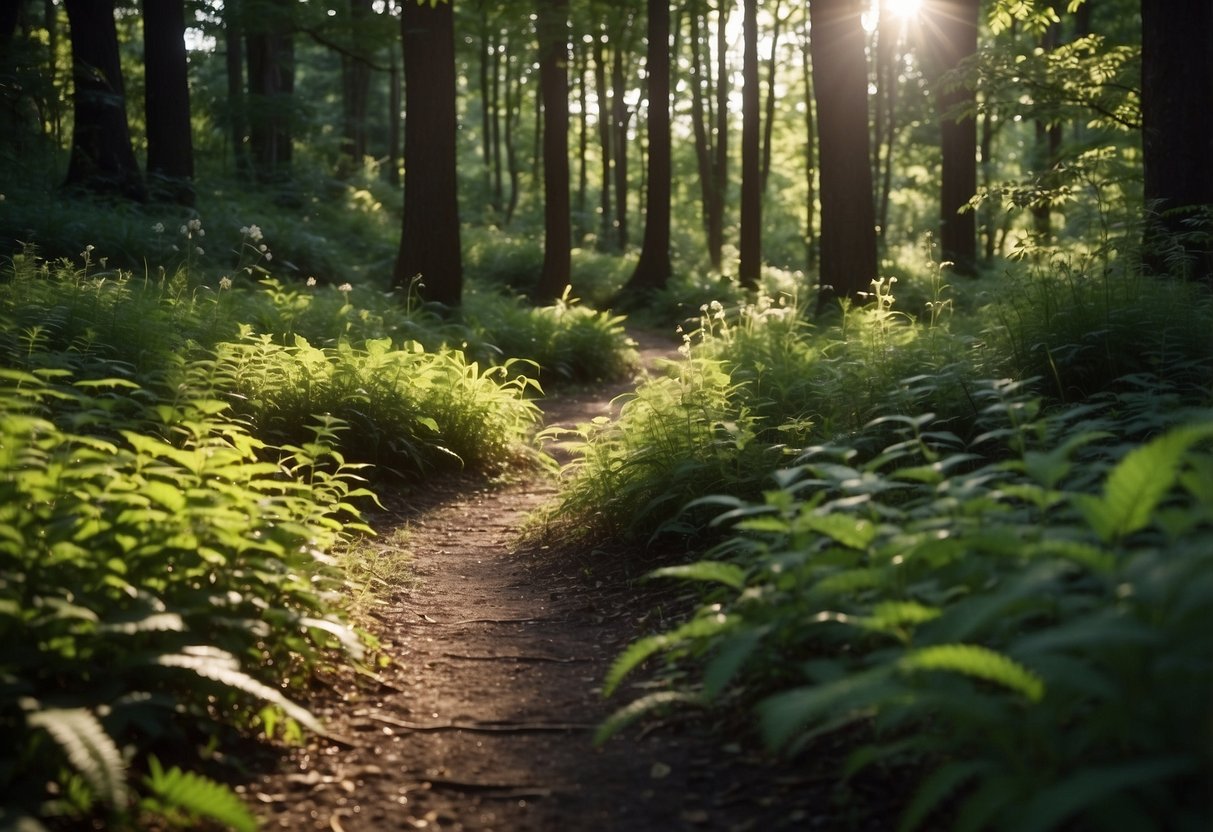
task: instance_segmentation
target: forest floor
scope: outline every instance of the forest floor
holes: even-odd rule
[[[370,519],[384,541],[404,527],[412,556],[412,580],[394,588],[373,611],[372,627],[390,663],[373,677],[350,672],[318,685],[307,705],[324,720],[330,734],[293,749],[240,789],[269,828],[339,832],[425,829],[512,832],[825,829],[881,828],[861,806],[880,799],[836,783],[840,749],[791,768],[779,767],[752,744],[739,743],[700,720],[672,719],[626,730],[596,749],[592,732],[612,711],[644,691],[643,678],[604,701],[600,689],[607,667],[631,640],[658,627],[662,615],[683,606],[666,588],[635,582],[654,565],[654,553],[567,550],[519,541],[527,517],[557,493],[552,475],[537,471],[504,484],[458,481],[384,499],[387,510]],[[634,386],[626,383],[558,395],[543,401],[546,425],[574,426],[610,412],[612,398]],[[635,332],[646,367],[676,349],[670,341]]]

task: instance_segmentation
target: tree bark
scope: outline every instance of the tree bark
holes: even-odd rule
[[[765,197],[768,187],[772,156],[773,132],[776,113],[776,96],[779,40],[784,19],[780,17],[781,0],[776,0],[773,10],[774,24],[771,35],[771,42],[768,62],[762,150],[762,190]]]
[[[294,84],[294,50],[293,35],[288,31],[290,9],[278,0],[262,8],[267,14],[259,19],[255,30],[250,28],[246,34],[251,159],[256,177],[263,183],[278,180],[288,176],[293,156],[293,144],[291,128]]]
[[[405,1],[401,18],[405,97],[405,159],[404,204],[401,245],[393,273],[393,284],[406,289],[418,275],[423,298],[453,307],[461,303],[462,267],[456,169],[456,78],[452,3],[422,4]]]
[[[809,19],[806,13],[801,31],[802,77],[804,87],[805,155],[805,171],[806,193],[805,214],[806,218],[804,239],[807,270],[811,272],[817,265],[816,203],[817,199],[816,179],[817,167],[817,141],[815,127],[815,112],[811,65],[811,39],[809,31]]]
[[[670,12],[668,0],[647,0],[647,23],[648,39],[646,65],[648,96],[648,129],[649,143],[645,227],[641,253],[635,271],[620,293],[624,302],[629,303],[665,286],[671,275],[670,245],[671,231],[670,28]]]
[[[1213,255],[1210,251],[1210,239],[1213,234],[1213,133],[1202,119],[1192,114],[1213,112],[1213,4],[1206,0],[1178,0],[1163,4],[1149,0],[1142,0],[1142,94],[1144,189],[1146,220],[1143,242],[1144,266],[1156,274],[1172,274],[1213,283]]]
[[[620,34],[613,51],[611,68],[613,145],[614,151],[615,216],[614,227],[618,251],[626,251],[629,241],[628,214],[628,161],[628,126],[632,115],[625,100],[625,57],[630,45]],[[620,13],[627,15],[621,20],[620,31],[625,33],[631,24],[631,13]]]
[[[190,206],[196,202],[193,184],[194,168],[187,62],[184,38],[185,20],[183,0],[143,0],[144,54],[146,81],[145,104],[147,139],[147,169],[150,196]]]
[[[249,156],[245,90],[244,53],[245,48],[241,13],[240,0],[225,0],[223,12],[225,55],[225,65],[227,85],[228,128],[236,171],[241,174],[249,173],[251,166]]]
[[[578,102],[578,156],[577,225],[576,233],[579,241],[583,239],[587,231],[588,169],[588,148],[589,144],[587,75],[588,67],[588,56],[584,47],[574,40],[575,74],[577,80]]]
[[[810,0],[812,33],[811,53],[818,117],[819,163],[821,210],[820,279],[819,310],[838,297],[858,301],[877,276],[877,263],[867,93],[868,76],[861,16],[864,4],[851,0]]]
[[[940,240],[942,258],[954,264],[953,270],[961,274],[974,274],[976,269],[976,217],[974,211],[964,209],[976,191],[977,135],[975,114],[975,92],[953,78],[943,78],[945,74],[957,68],[964,59],[976,53],[980,0],[931,0],[923,6],[927,15],[925,30],[930,33],[933,56],[936,66],[934,85],[937,111],[941,128]]]
[[[761,244],[762,184],[761,180],[760,113],[760,98],[757,45],[757,0],[744,0],[743,37],[744,45],[743,68],[742,180],[741,193],[739,282],[742,287],[752,291],[757,289],[760,282],[762,257]]]
[[[362,55],[359,46],[364,25],[372,10],[370,0],[349,0],[350,26],[351,33],[349,54],[341,54],[343,101],[343,133],[342,152],[348,169],[353,170],[360,168],[368,151],[367,119],[370,88],[370,56]]]
[[[393,47],[389,66],[388,129],[387,179],[392,186],[402,185],[400,169],[402,136],[401,135],[402,119],[401,114],[403,104],[402,100],[400,60],[398,51]],[[390,8],[385,8],[385,13],[390,13]]]
[[[125,107],[125,96],[120,64],[113,0],[64,0],[69,19],[73,61],[74,93],[73,97],[74,125],[71,154],[65,184],[100,193],[118,194],[141,201],[146,198],[146,191],[132,147]]]
[[[537,21],[538,37],[540,52],[539,65],[543,112],[543,141],[545,238],[543,267],[535,294],[536,302],[549,302],[559,298],[569,284],[571,273],[571,232],[569,190],[568,129],[568,0],[551,0],[540,4]]]

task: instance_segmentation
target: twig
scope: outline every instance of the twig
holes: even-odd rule
[[[422,782],[429,783],[431,787],[455,789],[463,791],[480,793],[487,797],[505,799],[538,798],[551,796],[554,790],[548,787],[519,784],[471,782],[442,778],[431,778],[425,777]]]
[[[433,622],[450,626],[480,623],[496,624],[513,623],[530,623],[554,620],[549,617],[531,617],[529,618],[479,618],[467,619],[449,622]]]

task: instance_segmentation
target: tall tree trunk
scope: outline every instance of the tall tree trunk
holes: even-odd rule
[[[1213,283],[1213,256],[1209,251],[1213,225],[1213,131],[1193,113],[1213,113],[1213,4],[1206,0],[1178,0],[1163,4],[1149,0],[1142,0],[1142,96],[1144,187],[1146,218],[1143,243],[1145,267],[1156,274],[1176,274]]]
[[[602,170],[602,182],[600,194],[600,218],[598,240],[598,248],[610,250],[614,245],[612,201],[612,176],[611,119],[607,81],[607,69],[604,46],[608,36],[604,27],[594,39],[593,48],[595,86],[598,111],[598,124],[600,151]]]
[[[670,111],[670,19],[669,0],[647,0],[647,23],[648,39],[646,65],[648,93],[648,128],[649,142],[645,227],[641,253],[635,270],[621,293],[626,303],[633,297],[646,295],[667,285],[671,272],[670,248],[671,232],[671,142]]]
[[[729,134],[729,97],[732,90],[728,68],[728,54],[727,29],[730,4],[720,1],[717,12],[716,47],[717,70],[715,76],[715,124],[713,142],[714,155],[713,168],[713,192],[714,202],[711,209],[709,245],[709,258],[718,271],[723,267],[723,249],[726,201],[729,184],[728,160]]]
[[[510,194],[505,213],[505,224],[509,225],[516,211],[520,196],[520,183],[521,171],[514,137],[521,120],[521,104],[522,94],[520,77],[516,77],[513,71],[515,60],[509,53],[507,41],[504,54],[505,74],[503,81],[505,100],[504,135],[503,137],[510,184]]]
[[[879,239],[885,239],[888,228],[894,154],[897,131],[897,99],[899,80],[899,71],[902,61],[901,32],[888,8],[882,2],[877,30],[876,67],[876,93],[874,127],[874,168],[878,189],[876,214]]]
[[[578,120],[578,178],[577,201],[577,237],[580,244],[588,230],[586,225],[588,190],[588,147],[589,143],[587,74],[588,70],[588,54],[583,45],[579,45],[579,40],[574,40],[575,74],[577,81],[579,111]]]
[[[613,146],[615,150],[614,171],[616,216],[614,226],[619,251],[626,251],[629,241],[628,216],[628,137],[629,123],[632,115],[625,100],[625,57],[630,45],[626,40],[621,39],[616,42],[611,66]],[[631,24],[631,15],[627,13],[627,20],[620,25],[625,33]]]
[[[493,101],[489,78],[489,67],[490,55],[493,49],[489,34],[487,0],[478,0],[479,12],[479,33],[478,74],[481,109],[481,138],[484,185],[485,193],[490,195],[489,200],[495,214],[500,214],[500,205],[494,201],[492,188],[493,182]]]
[[[762,259],[761,240],[762,190],[761,173],[759,64],[757,38],[757,0],[744,0],[743,36],[744,46],[743,69],[742,179],[741,194],[739,283],[742,287],[753,292],[760,284]]]
[[[196,199],[193,184],[194,167],[186,51],[184,39],[185,21],[183,0],[143,0],[144,52],[146,82],[145,105],[147,137],[147,170],[150,195],[192,207]]]
[[[288,176],[293,156],[292,133],[291,129],[294,83],[294,49],[293,36],[289,31],[290,8],[280,0],[275,0],[274,4],[264,7],[270,12],[263,18],[259,18],[256,30],[250,28],[246,35],[249,101],[250,145],[255,174],[260,181],[269,182]]]
[[[774,24],[771,36],[771,44],[767,72],[767,87],[763,128],[762,161],[762,191],[765,196],[768,187],[772,156],[773,128],[775,122],[778,57],[779,40],[784,19],[780,17],[781,0],[776,0],[773,10]]]
[[[817,265],[816,203],[817,199],[816,181],[817,165],[817,142],[815,129],[814,98],[811,68],[811,39],[809,29],[809,18],[807,14],[803,19],[800,42],[802,54],[802,77],[804,88],[805,152],[805,170],[806,192],[805,214],[806,218],[804,238],[807,270],[811,272]]]
[[[370,87],[370,65],[369,56],[363,54],[359,47],[366,20],[372,11],[371,0],[349,0],[351,36],[349,54],[341,55],[343,100],[343,131],[342,152],[348,169],[353,170],[360,168],[368,151],[367,122]]]
[[[568,125],[568,0],[551,0],[540,5],[537,22],[540,55],[539,59],[540,81],[544,112],[543,139],[545,240],[543,267],[535,294],[537,302],[549,302],[558,298],[569,284],[571,275],[570,243],[571,235],[569,192]]]
[[[1046,188],[1052,187],[1055,178],[1051,173],[1060,159],[1062,140],[1062,127],[1060,123],[1049,123],[1037,117],[1034,121],[1035,146],[1033,157],[1036,176],[1041,185]],[[1052,234],[1052,205],[1050,201],[1042,201],[1032,207],[1034,230],[1042,243],[1049,242]],[[1039,48],[1046,53],[1056,49],[1060,41],[1060,25],[1054,21],[1046,30],[1039,40]]]
[[[74,93],[73,97],[74,123],[71,155],[65,184],[101,193],[116,193],[140,201],[146,198],[146,192],[132,147],[125,107],[125,96],[120,64],[113,0],[64,0],[69,19],[73,61]]]
[[[820,291],[819,310],[837,297],[858,300],[877,276],[877,262],[867,98],[868,75],[861,15],[864,4],[851,0],[810,0],[812,33],[811,46],[814,83],[818,113],[819,167],[821,199]]]
[[[251,170],[248,143],[248,130],[246,112],[244,58],[244,40],[240,0],[226,0],[224,4],[223,17],[227,90],[228,126],[234,162],[238,173],[245,174]]]
[[[392,47],[389,67],[388,146],[387,179],[392,186],[401,186],[400,166],[402,138],[401,134],[402,110],[401,81],[398,50]],[[385,13],[390,13],[390,8],[385,6]]]
[[[423,4],[405,1],[401,19],[406,108],[404,205],[401,244],[393,274],[394,285],[407,288],[416,276],[420,276],[422,297],[453,307],[461,303],[462,267],[456,169],[457,126],[453,8],[451,3]]]
[[[503,168],[502,157],[501,64],[506,63],[507,86],[510,58],[507,52],[508,46],[508,37],[503,38],[499,31],[494,30],[492,39],[493,53],[491,67],[491,108],[492,158],[493,180],[492,199],[495,210],[501,212],[504,202]],[[507,110],[506,118],[509,119],[508,100],[505,105]]]
[[[691,51],[691,94],[692,124],[701,195],[701,214],[711,267],[718,272],[721,268],[721,253],[719,249],[713,250],[710,242],[713,238],[711,225],[712,207],[715,202],[714,193],[713,156],[712,141],[708,123],[710,104],[706,108],[704,92],[711,71],[703,59],[704,46],[701,34],[702,12],[699,0],[692,0],[689,12],[689,39]]]
[[[943,74],[955,69],[964,59],[976,53],[980,0],[930,0],[923,8],[928,12],[926,31],[931,33],[933,57],[936,63],[935,92],[937,110],[941,125],[941,166],[940,231],[941,253],[944,259],[953,262],[955,272],[974,275],[976,267],[976,217],[972,210],[963,210],[976,192],[977,141],[974,90],[952,78],[942,78]]]

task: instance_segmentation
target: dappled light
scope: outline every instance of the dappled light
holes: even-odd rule
[[[1212,102],[1213,11],[1133,0],[1023,3],[1010,0],[399,2],[14,0],[0,10],[0,695],[0,828],[19,830],[620,830],[1209,830],[1213,649],[1213,162],[1202,114]]]

